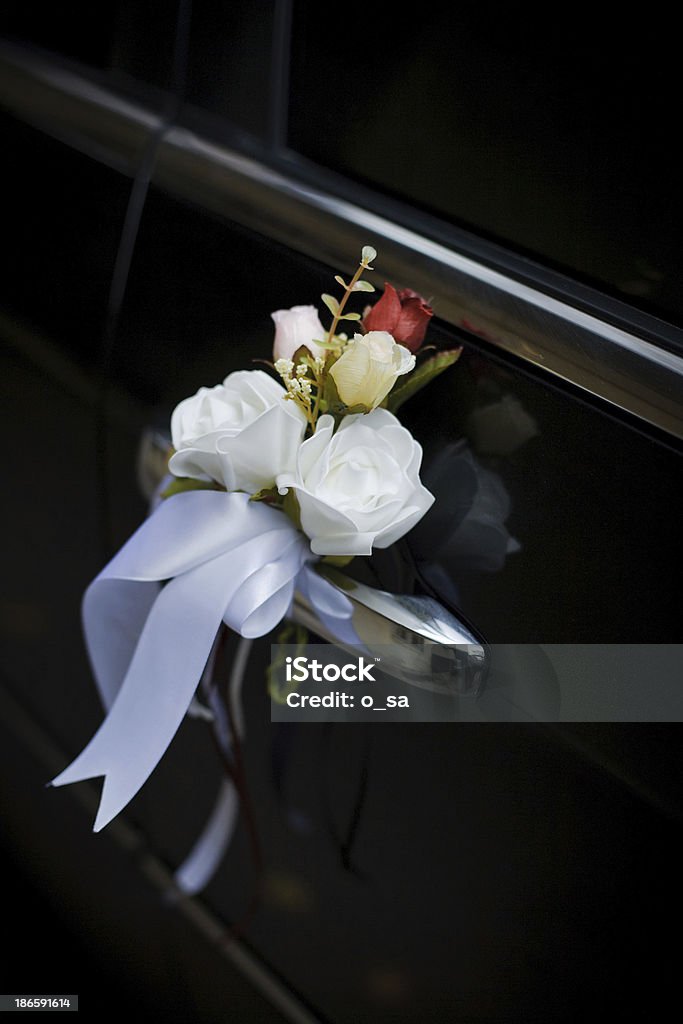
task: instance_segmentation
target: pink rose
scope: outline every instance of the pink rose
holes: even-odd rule
[[[305,345],[314,356],[325,356],[326,350],[315,343],[318,340],[324,340],[326,333],[320,321],[317,309],[313,305],[308,306],[295,306],[290,309],[278,310],[270,314],[275,324],[275,334],[273,350],[273,360],[284,359],[292,359],[296,350]]]

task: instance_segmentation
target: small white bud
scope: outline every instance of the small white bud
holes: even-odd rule
[[[294,367],[292,360],[285,358],[280,358],[275,362],[274,366],[277,373],[286,381],[292,375]]]

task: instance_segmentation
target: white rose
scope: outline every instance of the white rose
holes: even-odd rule
[[[322,356],[326,355],[326,350],[315,343],[316,339],[323,340],[326,333],[320,321],[318,312],[313,305],[307,306],[295,306],[290,309],[278,310],[270,314],[275,324],[275,335],[273,349],[273,360],[283,359],[292,359],[294,354],[299,347],[306,346],[313,355]]]
[[[371,331],[364,335],[356,334],[329,371],[334,380],[340,399],[349,407],[359,405],[371,410],[377,407],[390,391],[399,376],[411,371],[415,365],[415,357],[403,345],[397,344],[392,335],[385,331]]]
[[[169,469],[176,476],[214,479],[231,491],[240,490],[252,493],[274,485],[277,475],[292,470],[296,462],[296,453],[306,429],[306,418],[292,401],[285,400],[285,390],[263,370],[233,372],[223,383],[212,388],[202,388],[193,396],[181,402],[174,410],[171,420],[172,443],[176,451],[169,463]]]
[[[302,528],[310,539],[312,552],[319,555],[369,555],[373,547],[386,548],[407,533],[425,513],[434,501],[433,495],[422,485],[418,476],[422,455],[421,447],[392,413],[378,408],[371,413],[350,415],[344,418],[335,434],[333,417],[324,414],[318,421],[316,433],[301,445],[297,453],[296,472],[278,475],[277,484],[281,494],[293,487],[300,506]]]

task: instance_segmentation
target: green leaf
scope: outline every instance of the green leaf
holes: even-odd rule
[[[175,478],[165,489],[160,495],[161,499],[166,499],[177,494],[195,490],[224,490],[219,485],[212,481],[204,481],[193,478]]]
[[[280,496],[276,486],[271,487],[262,489],[250,496],[250,501],[259,502],[263,501],[269,504],[280,503]]]
[[[354,312],[343,314],[339,317],[340,320],[344,320],[357,321],[361,319],[361,314]]]
[[[371,292],[375,292],[375,288],[370,282],[360,279],[354,286],[353,291]]]
[[[324,386],[324,392],[322,399],[326,405],[326,411],[333,416],[337,424],[338,424],[347,411],[347,407],[341,400],[333,377],[329,372],[325,375]]]
[[[336,315],[339,309],[339,303],[337,299],[333,296],[325,293],[323,293],[321,297],[323,301],[334,317]]]
[[[316,344],[325,349],[334,351],[340,349],[343,343],[335,334],[335,338],[331,342],[326,340],[314,339]]]
[[[338,283],[345,289],[347,289],[348,285],[345,281],[340,275],[336,275],[334,279]]]
[[[367,414],[372,410],[369,407],[363,404],[357,404],[352,406],[344,406],[343,410],[344,415]]]
[[[283,511],[287,514],[297,528],[301,530],[301,519],[299,503],[294,488],[289,488],[284,496],[282,507]]]
[[[326,406],[329,411],[335,410],[342,404],[338,392],[333,376],[328,372],[324,376],[324,388],[322,396],[322,401],[326,402]],[[336,360],[331,360],[327,367],[328,371]]]
[[[404,402],[418,392],[428,383],[445,370],[456,362],[462,352],[462,348],[441,351],[420,364],[415,370],[401,378],[391,391],[386,402],[386,406],[392,413],[396,412]]]
[[[367,245],[362,248],[362,262],[368,264],[375,260],[377,256],[377,251],[371,246]]]
[[[312,357],[311,352],[306,345],[301,345],[292,355],[290,358],[293,363],[295,368],[302,362],[310,365],[310,361]]]
[[[352,561],[355,556],[351,555],[342,555],[338,556],[328,555],[320,559],[325,563],[340,568],[347,566]]]

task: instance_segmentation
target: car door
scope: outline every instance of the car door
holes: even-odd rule
[[[162,10],[118,4],[76,44],[58,26],[13,11],[2,59],[5,139],[16,163],[5,201],[16,256],[4,281],[2,307],[10,435],[10,598],[5,604],[5,854],[26,876],[43,920],[46,892],[56,911],[55,942],[67,930],[103,973],[99,990],[78,971],[50,973],[47,943],[32,974],[12,962],[16,986],[79,984],[93,1006],[106,986],[162,1008],[165,1019],[214,1019],[235,1001],[243,1020],[579,1020],[611,1013],[644,1015],[672,992],[671,951],[663,926],[676,905],[681,809],[677,686],[680,552],[676,514],[682,429],[680,324],[672,169],[659,158],[665,130],[648,105],[660,77],[644,86],[626,29],[621,43],[543,27],[532,42],[517,20],[500,15],[492,25],[474,10],[426,14],[414,29],[366,10],[342,46],[332,43],[324,10],[309,4],[197,4]],[[376,246],[381,279],[422,292],[436,309],[429,340],[440,348],[463,346],[459,362],[400,412],[424,451],[424,476],[437,498],[433,514],[399,546],[348,573],[389,594],[428,593],[469,622],[493,649],[512,648],[546,672],[531,699],[491,687],[459,707],[459,721],[272,723],[265,679],[275,635],[254,645],[244,697],[246,792],[238,831],[215,878],[200,896],[169,899],[173,876],[210,812],[223,772],[205,722],[189,718],[143,791],[95,844],[89,833],[96,788],[36,792],[87,743],[101,716],[82,645],[78,608],[83,589],[147,514],[140,473],[141,439],[164,435],[177,402],[270,354],[273,310],[318,301],[336,272],[349,273],[363,243]],[[577,61],[587,75],[581,91],[572,84]]]

